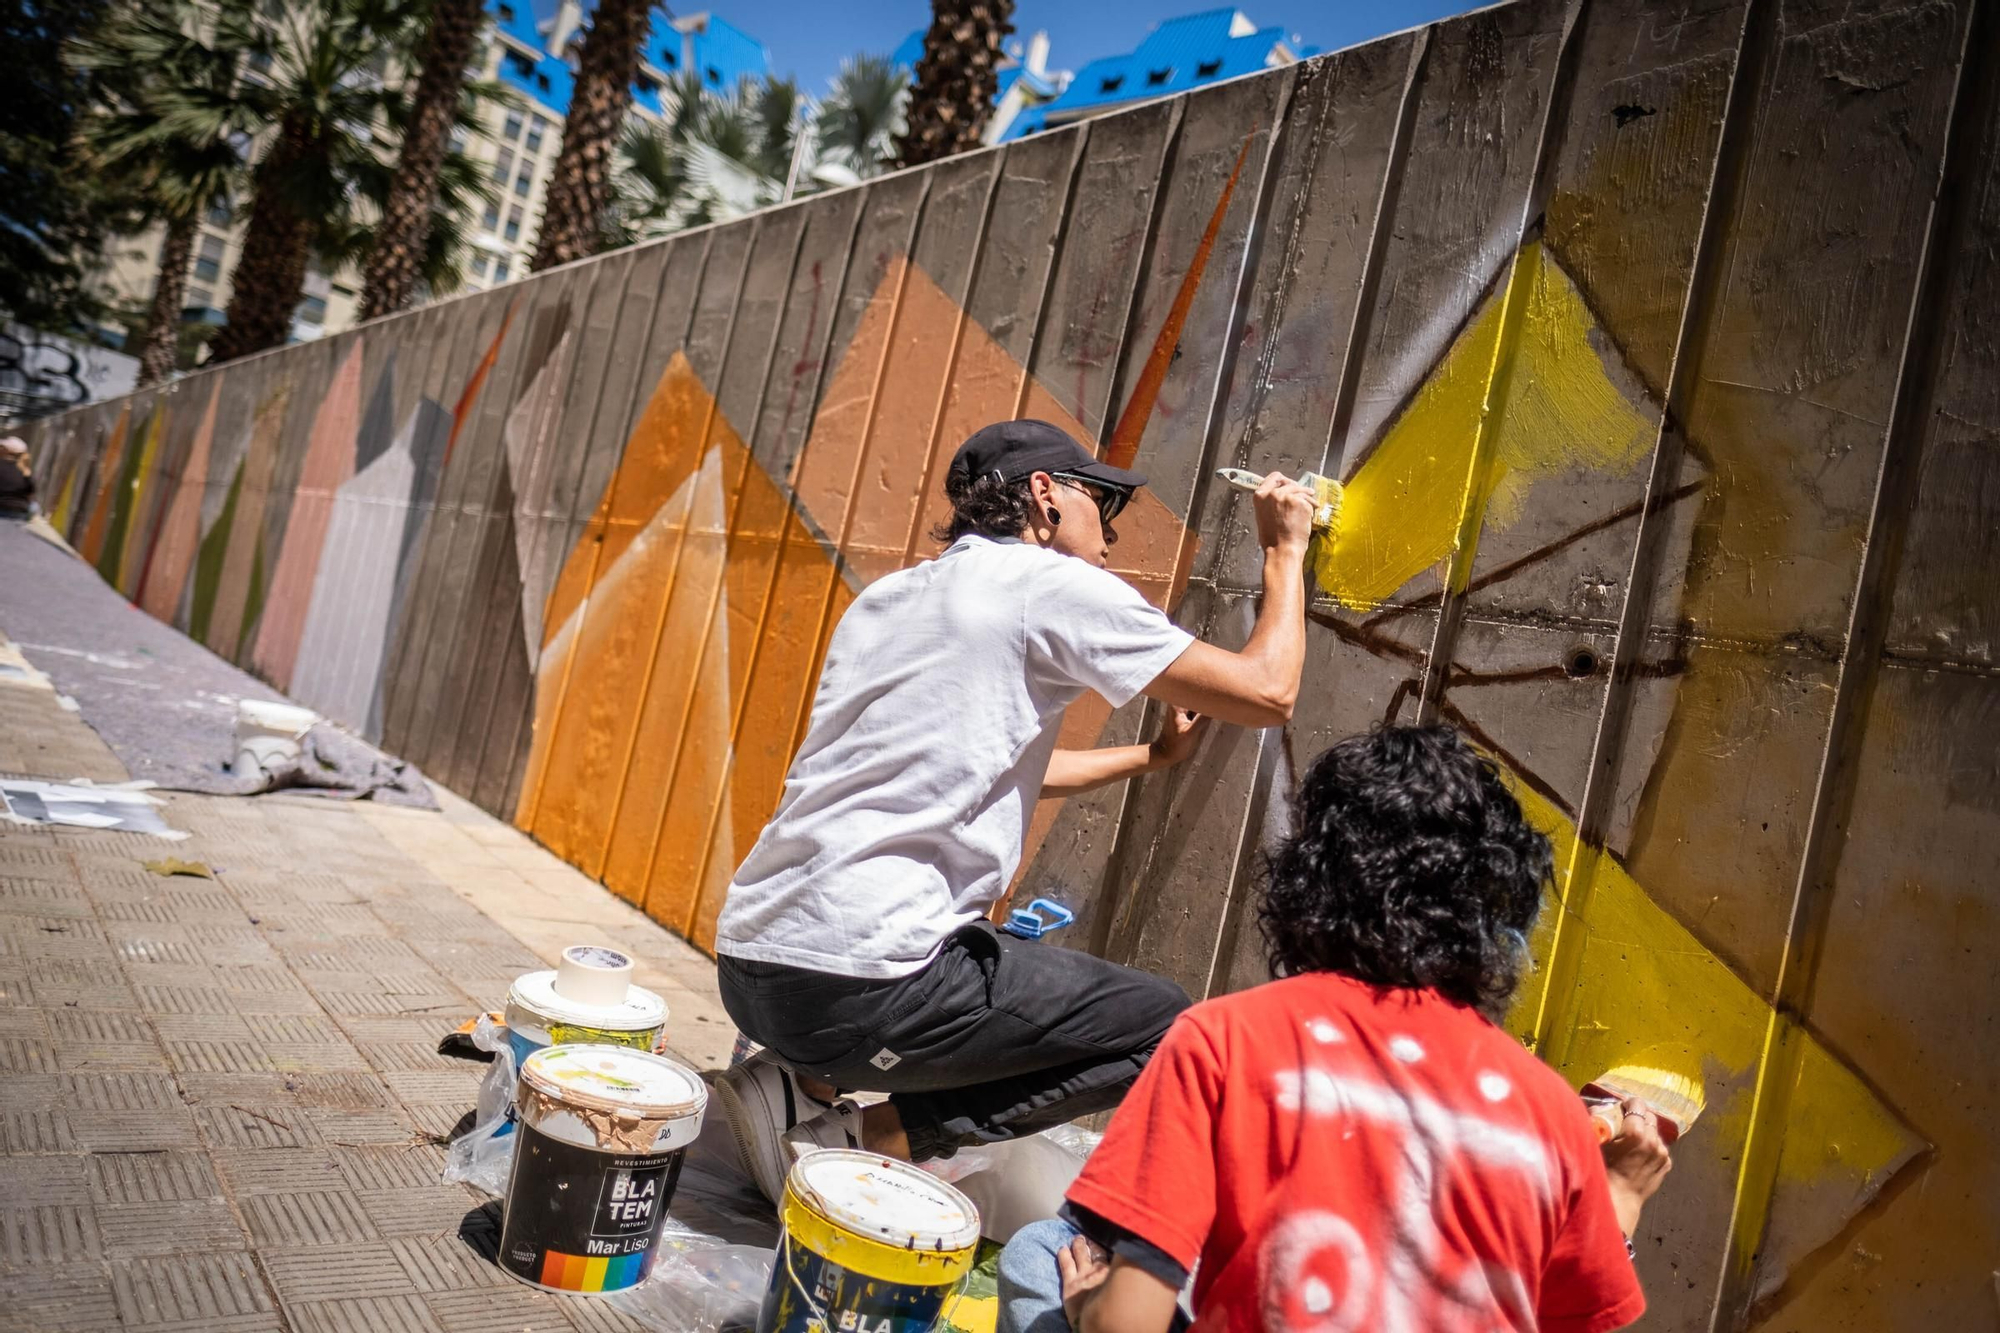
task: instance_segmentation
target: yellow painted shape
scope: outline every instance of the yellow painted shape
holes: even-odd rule
[[[1348,607],[1376,606],[1426,569],[1452,556],[1467,506],[1486,523],[1503,526],[1515,520],[1527,490],[1537,481],[1574,468],[1621,469],[1633,466],[1652,443],[1655,417],[1652,407],[1634,402],[1609,378],[1594,339],[1595,321],[1576,287],[1538,242],[1521,248],[1507,286],[1488,298],[1345,486],[1338,536],[1315,544],[1312,563],[1319,587]],[[1510,347],[1499,346],[1510,302],[1523,302]],[[1493,437],[1480,464],[1482,423]]]
[[[1618,1064],[1647,1064],[1698,1080],[1749,1073],[1762,1055],[1772,1007],[1652,897],[1606,852],[1578,848],[1575,827],[1562,811],[1510,773],[1509,783],[1530,822],[1550,837],[1561,882],[1534,939],[1538,967],[1545,968],[1558,917],[1562,929],[1585,932],[1572,1032],[1533,1031],[1564,1004],[1545,1004],[1533,985],[1523,989],[1508,1024],[1519,1036],[1538,1037],[1541,1052],[1576,1087]],[[1785,1175],[1824,1186],[1834,1172],[1849,1177],[1857,1197],[1865,1197],[1922,1144],[1866,1084],[1815,1042],[1805,1054],[1786,1132]],[[1701,1122],[1735,1152],[1747,1127],[1748,1095]],[[1570,907],[1570,885],[1585,873],[1594,876],[1579,920]]]
[[[166,420],[166,408],[163,402],[155,406],[144,429],[143,444],[131,486],[127,522],[118,556],[117,573],[114,586],[128,596],[133,592],[133,580],[144,568],[137,549],[143,541],[146,528],[144,504],[156,465]]]
[[[52,526],[67,539],[72,515],[75,493],[76,478],[82,464],[71,469],[66,477],[51,519]]]

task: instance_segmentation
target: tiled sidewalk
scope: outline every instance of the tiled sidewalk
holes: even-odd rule
[[[514,1283],[490,1264],[493,1223],[476,1191],[438,1182],[443,1137],[471,1107],[481,1068],[434,1054],[440,1033],[479,1008],[499,1005],[512,978],[584,939],[632,951],[672,1007],[674,1046],[699,1065],[719,1063],[733,1035],[715,1000],[710,963],[504,825],[445,795],[442,814],[280,795],[248,800],[167,793],[167,821],[194,836],[175,843],[128,834],[0,827],[0,1329],[298,1330],[303,1333],[616,1329],[637,1327],[599,1302],[545,1295]],[[120,764],[46,686],[0,676],[0,772],[50,778],[122,779]],[[165,856],[209,864],[218,878],[162,877],[140,863]]]

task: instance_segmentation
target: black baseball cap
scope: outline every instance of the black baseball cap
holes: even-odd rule
[[[1059,427],[1044,421],[1028,419],[998,422],[976,431],[959,448],[950,467],[952,473],[975,477],[991,473],[1008,482],[1022,480],[1039,471],[1070,475],[1132,492],[1147,482],[1143,475],[1103,463]]]

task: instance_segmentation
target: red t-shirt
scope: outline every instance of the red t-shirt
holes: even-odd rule
[[[1197,1005],[1175,1022],[1068,1194],[1071,1202],[1155,1245],[1195,1272],[1196,1329],[1209,1333],[1357,1330],[1379,1333],[1537,1329],[1553,1333],[1603,1333],[1637,1319],[1645,1302],[1618,1228],[1596,1139],[1584,1104],[1560,1077],[1487,1019],[1430,991],[1382,989],[1332,974],[1314,972]]]

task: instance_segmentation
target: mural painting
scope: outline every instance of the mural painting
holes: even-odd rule
[[[1990,591],[2000,416],[2000,112],[1992,10],[1952,0],[1913,5],[1517,3],[601,258],[38,425],[54,521],[135,602],[513,822],[666,925],[707,946],[729,877],[776,803],[833,625],[870,581],[934,554],[943,464],[969,431],[1001,416],[1044,417],[1152,482],[1121,522],[1113,568],[1189,628],[1226,644],[1248,635],[1259,573],[1247,504],[1211,479],[1216,466],[1328,472],[1347,487],[1340,535],[1313,548],[1309,670],[1293,724],[1264,733],[1218,728],[1187,766],[1037,810],[1019,886],[1078,911],[1058,943],[1132,961],[1209,995],[1263,979],[1250,894],[1301,765],[1332,740],[1386,720],[1447,720],[1490,754],[1557,849],[1558,874],[1511,1029],[1575,1082],[1632,1059],[1701,1076],[1712,1110],[1681,1148],[1640,1257],[1655,1328],[1924,1326],[1989,1319],[2000,1171],[1961,1089],[1988,1084],[2000,1055],[1973,1016],[1994,1011],[1994,916],[1982,903],[2000,817]],[[1066,744],[1127,743],[1152,725],[1143,699],[1114,712],[1093,697],[1071,710]]]

